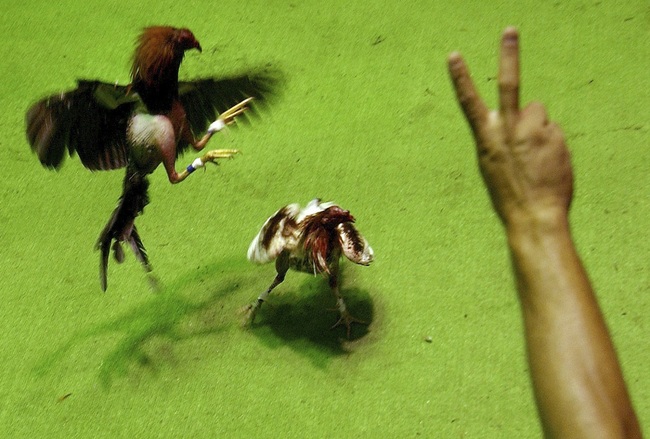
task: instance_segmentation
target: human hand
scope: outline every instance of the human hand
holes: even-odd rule
[[[489,110],[479,95],[463,59],[456,51],[449,56],[448,67],[459,103],[473,132],[476,144],[480,169],[494,207],[506,227],[557,219],[560,214],[565,220],[570,206],[573,190],[573,183],[570,155],[565,145],[563,132],[557,124],[548,122],[545,108],[541,103],[533,102],[523,109],[519,110],[519,51],[517,30],[511,27],[505,30],[502,37],[498,82],[499,86],[499,110]]]

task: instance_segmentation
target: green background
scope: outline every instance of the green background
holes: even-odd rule
[[[0,144],[0,260],[2,315],[0,322],[0,437],[362,437],[525,438],[541,436],[525,364],[520,318],[501,227],[491,208],[477,170],[471,136],[453,95],[446,71],[446,55],[461,50],[486,101],[495,104],[498,43],[502,29],[511,24],[521,29],[523,103],[540,99],[565,130],[575,169],[576,191],[572,212],[573,234],[604,309],[642,425],[650,432],[650,400],[648,330],[650,319],[648,152],[650,6],[646,0],[537,2],[408,0],[396,2],[302,1],[48,1],[3,2]],[[97,254],[92,248],[120,193],[123,171],[90,173],[74,157],[58,173],[42,169],[24,138],[24,111],[36,98],[73,87],[77,77],[127,83],[132,44],[143,25],[189,26],[203,46],[203,53],[188,52],[180,77],[222,76],[267,66],[283,73],[283,87],[261,118],[212,139],[210,148],[240,148],[244,154],[171,187],[161,167],[151,176],[151,203],[137,222],[163,290],[153,294],[131,252],[122,266],[110,261],[108,292],[100,293]],[[337,202],[355,214],[358,227],[373,246],[377,260],[368,268],[346,263],[342,290],[354,312],[371,321],[367,329],[356,327],[349,342],[342,329],[328,330],[337,318],[324,280],[292,272],[264,306],[253,329],[242,330],[238,310],[257,296],[274,278],[273,265],[255,266],[246,261],[246,248],[266,218],[281,206],[293,202],[305,203],[316,196]],[[188,154],[178,164],[179,170],[196,156]]]

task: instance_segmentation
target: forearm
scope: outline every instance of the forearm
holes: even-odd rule
[[[616,355],[603,318],[585,271],[572,242],[566,215],[561,213],[551,215],[541,221],[532,220],[508,226],[507,232],[524,322],[531,376],[541,420],[547,437],[560,438],[576,437],[603,438],[641,437],[639,427],[628,396]]]

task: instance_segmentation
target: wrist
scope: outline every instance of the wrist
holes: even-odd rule
[[[509,245],[513,250],[523,244],[527,246],[548,241],[548,240],[570,238],[570,228],[568,218],[568,212],[562,209],[554,208],[533,212],[529,212],[512,215],[504,222]]]

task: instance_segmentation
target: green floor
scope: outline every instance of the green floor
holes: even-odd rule
[[[611,1],[507,2],[407,0],[399,2],[295,1],[45,1],[3,5],[0,145],[3,176],[0,186],[0,290],[2,301],[0,368],[0,438],[220,437],[339,437],[532,438],[540,436],[524,359],[519,312],[502,234],[477,172],[471,137],[454,99],[446,71],[445,56],[456,48],[464,53],[484,98],[495,103],[498,39],[505,25],[518,25],[522,38],[522,101],[541,100],[565,130],[575,166],[576,190],[572,214],[574,234],[612,331],[641,424],[650,432],[649,330],[650,320],[649,166],[650,8],[646,0]],[[179,186],[170,186],[161,168],[152,177],[151,200],[137,224],[164,289],[153,294],[131,253],[123,265],[110,264],[108,292],[100,293],[95,242],[120,193],[122,172],[89,173],[72,157],[58,173],[42,169],[24,138],[24,110],[37,98],[72,87],[78,77],[126,83],[133,42],[141,27],[155,23],[192,28],[205,50],[187,54],[181,77],[222,76],[265,67],[282,72],[284,83],[263,118],[212,139],[211,147],[240,148],[244,155],[197,173]],[[346,341],[342,329],[329,331],[336,318],[327,285],[320,279],[290,272],[250,330],[240,329],[238,310],[257,296],[273,279],[274,267],[248,264],[245,250],[265,219],[281,206],[293,202],[305,203],[316,196],[337,201],[357,217],[357,225],[376,251],[371,267],[345,265],[343,290],[353,310],[371,322]],[[189,164],[196,155],[187,155],[178,166]]]

